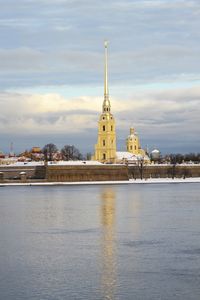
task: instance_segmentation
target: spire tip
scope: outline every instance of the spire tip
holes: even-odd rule
[[[105,40],[104,43],[104,47],[107,48],[108,46],[108,40]]]

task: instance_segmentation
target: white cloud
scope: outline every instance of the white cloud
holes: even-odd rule
[[[0,131],[6,133],[17,133],[26,131],[39,135],[50,133],[55,134],[68,134],[75,133],[80,135],[84,132],[88,132],[96,128],[102,104],[102,97],[91,97],[83,96],[75,98],[65,98],[58,94],[49,94],[43,95],[37,94],[29,95],[9,93],[2,93],[0,96],[0,105],[1,109],[0,116]],[[141,133],[144,138],[148,137],[162,139],[164,135],[175,135],[178,142],[179,135],[183,133],[188,136],[199,136],[200,130],[198,125],[199,121],[200,107],[200,87],[195,87],[188,89],[176,89],[159,92],[148,91],[138,94],[131,98],[123,101],[116,98],[111,98],[112,110],[115,117],[118,131],[120,135],[128,133],[129,127],[133,125]]]
[[[31,95],[24,95],[8,93],[2,93],[0,96],[0,105],[1,109],[0,116],[0,130],[6,133],[23,133],[24,130],[38,135],[52,132],[53,133],[63,133],[80,132],[85,130],[94,126],[93,119],[93,112],[96,108],[98,100],[82,97],[79,99],[65,99],[57,94],[37,95],[39,94]]]
[[[0,51],[0,71],[3,75],[0,84],[1,91],[28,88],[30,94],[1,93],[0,108],[0,127],[2,134],[29,131],[36,134],[51,132],[63,134],[73,132],[85,132],[95,128],[101,106],[102,98],[77,95],[88,95],[89,86],[93,90],[90,95],[98,94],[98,86],[102,85],[103,71],[103,38],[108,38],[110,42],[109,55],[109,77],[111,86],[132,87],[138,84],[154,83],[155,89],[151,91],[146,88],[144,92],[133,96],[122,102],[118,99],[119,95],[115,93],[116,98],[112,98],[112,108],[116,117],[119,134],[124,136],[130,124],[136,125],[139,132],[147,139],[154,136],[158,140],[170,135],[181,135],[183,128],[187,139],[197,143],[199,134],[198,118],[199,110],[199,88],[156,91],[159,87],[159,83],[178,84],[183,87],[186,81],[195,82],[200,78],[200,62],[199,58],[200,44],[200,33],[198,29],[200,25],[200,0],[145,0],[137,1],[123,0],[110,0],[105,3],[99,0],[75,0],[8,0],[2,3],[0,13],[0,36],[2,43]],[[48,88],[53,85],[58,87],[62,85],[70,87],[72,97],[63,97],[58,94],[34,94],[33,87],[38,90]],[[120,93],[124,100],[128,98],[125,87]]]
[[[197,29],[200,25],[200,19],[198,15],[200,11],[200,1],[173,0],[129,1],[107,1],[106,5],[100,0],[95,1],[89,0],[85,1],[45,0],[21,0],[17,1],[7,0],[1,8],[0,15],[0,37],[3,42],[0,52],[0,69],[5,75],[0,84],[0,88],[4,89],[12,87],[60,84],[64,81],[73,84],[96,82],[100,80],[99,76],[103,63],[103,41],[106,36],[110,41],[110,64],[113,78],[113,82],[148,82],[163,80],[169,81],[173,77],[180,78],[184,72],[186,80],[192,74],[199,76],[200,66],[198,56],[200,49],[200,34]],[[41,6],[38,11],[38,2]]]

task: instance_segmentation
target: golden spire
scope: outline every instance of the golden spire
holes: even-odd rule
[[[103,112],[110,112],[110,103],[109,99],[108,84],[108,42],[106,39],[104,42],[105,53],[104,72],[104,97],[103,108]]]
[[[105,53],[105,64],[104,69],[105,67],[104,72],[104,99],[107,98],[109,98],[108,87],[108,60],[107,53],[108,45],[108,41],[104,41]]]

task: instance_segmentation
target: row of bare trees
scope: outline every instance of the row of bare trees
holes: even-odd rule
[[[167,162],[173,164],[178,164],[190,162],[196,163],[200,163],[200,153],[192,153],[184,154],[177,153],[173,154],[169,154],[158,157],[160,158],[152,159],[154,158],[150,159],[159,163],[163,163]]]
[[[181,154],[177,153],[179,154],[170,154],[169,157],[172,164],[174,163],[178,163],[179,164],[185,162],[189,162],[200,163],[200,153],[193,153],[185,154]]]
[[[60,151],[58,149],[56,145],[52,143],[48,143],[50,144],[46,144],[43,148],[42,151],[44,155],[44,159],[47,161],[51,161],[56,159],[59,160],[67,160],[65,161],[72,160],[80,160],[85,159],[79,150],[73,145],[64,145]],[[90,159],[90,155],[89,153],[86,155],[86,159]]]

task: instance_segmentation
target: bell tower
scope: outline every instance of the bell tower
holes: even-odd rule
[[[111,106],[109,97],[108,84],[108,43],[106,40],[104,43],[105,52],[104,63],[104,99],[102,107],[102,113],[100,116],[98,124],[98,138],[96,146],[95,144],[95,149],[94,160],[96,160],[102,162],[114,163],[116,159],[116,140],[115,125],[115,121],[113,116],[111,113]]]

